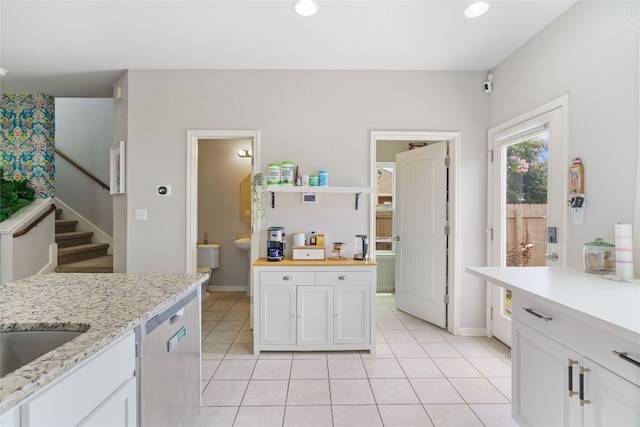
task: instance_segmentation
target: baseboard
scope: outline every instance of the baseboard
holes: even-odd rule
[[[52,243],[49,247],[49,261],[37,274],[49,273],[54,272],[58,264],[57,260],[58,256],[58,248],[57,243]]]
[[[462,336],[487,336],[487,333],[486,328],[460,328],[459,331],[459,335]]]
[[[232,291],[244,292],[248,291],[246,285],[208,285],[207,290],[208,292],[223,291]]]
[[[395,287],[393,286],[377,286],[376,292],[379,293],[394,293]]]

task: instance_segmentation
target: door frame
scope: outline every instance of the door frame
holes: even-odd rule
[[[230,140],[234,139],[251,140],[252,152],[252,162],[251,171],[252,175],[258,172],[260,153],[260,132],[256,130],[187,130],[186,137],[187,162],[186,169],[186,240],[186,257],[185,264],[187,273],[195,273],[197,269],[197,256],[198,200],[198,140]],[[251,264],[258,255],[258,239],[251,238]],[[251,237],[255,230],[260,229],[252,215]],[[250,278],[251,284],[254,279]]]
[[[570,150],[569,127],[569,95],[565,94],[546,103],[534,109],[522,114],[488,130],[487,145],[488,149],[487,170],[487,199],[486,246],[487,260],[486,265],[490,266],[494,265],[493,252],[493,246],[491,236],[493,225],[492,209],[494,204],[494,198],[500,198],[501,194],[495,194],[492,182],[494,163],[491,162],[490,157],[495,135],[534,119],[559,108],[562,112],[561,116],[562,128],[561,135],[560,164],[568,168],[568,154]],[[493,337],[493,324],[491,316],[493,286],[498,286],[486,281],[486,337]],[[561,266],[566,265],[567,250],[568,216],[567,209],[562,209],[561,220],[562,227],[559,238],[563,243],[560,256]],[[568,195],[568,190],[567,178],[561,181],[561,195]]]
[[[377,142],[385,140],[414,142],[425,141],[442,141],[446,140],[450,142],[449,151],[450,160],[449,171],[449,226],[450,224],[448,267],[449,307],[447,317],[447,330],[454,335],[459,335],[460,299],[460,279],[464,272],[460,262],[459,228],[461,223],[459,219],[460,214],[458,208],[459,188],[459,155],[461,144],[461,132],[413,131],[370,131],[370,185],[373,189],[376,178],[376,152]],[[370,197],[370,217],[369,221],[370,227],[369,233],[371,242],[375,242],[376,234],[375,217],[376,213],[375,194]],[[375,260],[375,251],[371,251],[372,260]]]

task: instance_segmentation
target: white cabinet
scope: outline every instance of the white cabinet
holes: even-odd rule
[[[522,426],[640,426],[640,368],[633,363],[640,355],[640,343],[609,333],[594,324],[586,324],[559,307],[515,291],[513,295],[512,351],[513,383],[513,401],[512,406],[514,419]],[[620,358],[617,353],[626,353],[631,359]]]
[[[375,265],[364,267],[272,267],[254,267],[255,287],[254,300],[254,331],[259,331],[254,336],[254,354],[267,350],[275,351],[296,350],[366,350],[375,351],[375,334],[371,334],[375,329]]]
[[[87,425],[131,426],[136,425],[136,385],[134,373],[135,369],[135,339],[134,332],[130,332],[117,341],[93,356],[24,402],[20,408],[21,426],[54,426]]]

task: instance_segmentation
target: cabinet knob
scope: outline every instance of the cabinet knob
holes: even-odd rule
[[[289,281],[293,280],[292,276],[286,275],[288,276],[284,276],[283,279],[285,281]]]
[[[338,279],[341,281],[345,281],[349,278],[345,275],[340,275]]]

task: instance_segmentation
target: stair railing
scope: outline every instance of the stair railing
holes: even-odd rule
[[[110,191],[110,187],[109,186],[83,167],[73,160],[68,156],[56,148],[55,153],[59,155],[72,165],[83,173],[98,184],[103,188]]]
[[[32,222],[32,223],[22,230],[15,232],[11,237],[16,238],[26,234],[35,227],[41,222],[49,215],[56,210],[56,206],[52,203],[47,210]]]

